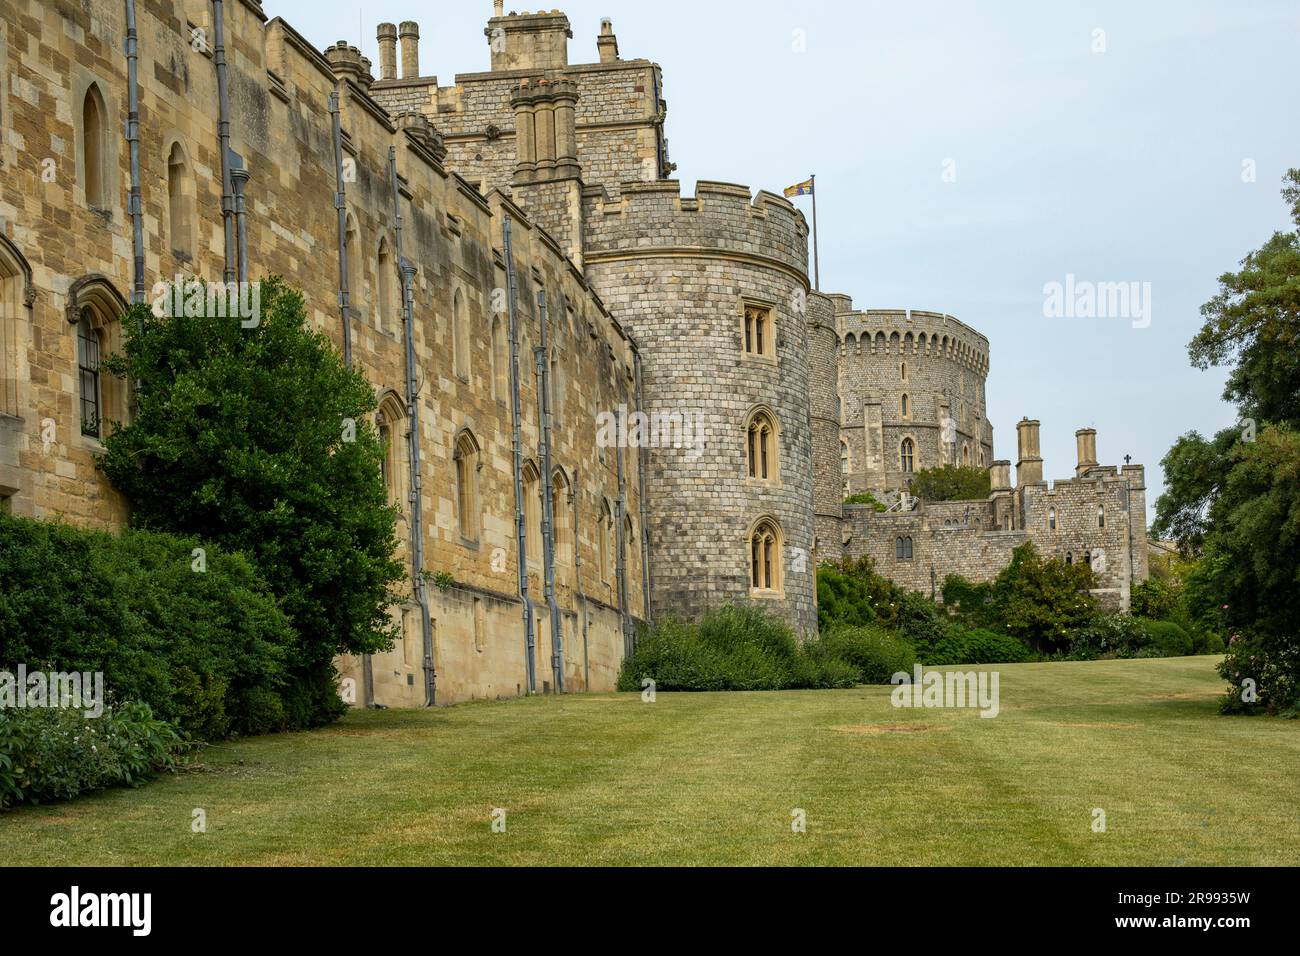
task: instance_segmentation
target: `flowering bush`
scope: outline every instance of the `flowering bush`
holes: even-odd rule
[[[174,765],[182,740],[171,724],[155,719],[147,704],[129,703],[105,711],[100,718],[86,718],[81,710],[68,708],[0,709],[0,808],[21,803],[35,803],[70,799],[78,794],[117,785],[138,786]]]
[[[1274,638],[1239,633],[1230,636],[1225,658],[1219,665],[1219,673],[1231,684],[1222,702],[1222,710],[1226,713],[1244,713],[1261,711],[1295,717],[1300,709],[1300,639],[1294,635]]]

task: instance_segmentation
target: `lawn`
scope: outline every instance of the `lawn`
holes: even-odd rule
[[[190,769],[137,790],[115,790],[68,803],[0,813],[0,858],[11,864],[564,864],[1187,865],[1300,863],[1300,721],[1218,716],[1216,658],[1001,665],[1001,713],[983,720],[976,711],[895,709],[887,687],[778,693],[660,694],[653,704],[627,693],[477,703],[429,712],[360,712],[325,730],[225,743],[201,752]],[[806,811],[806,833],[791,832],[793,809]],[[492,832],[493,809],[505,809],[506,832]],[[206,833],[191,832],[196,808],[206,815]],[[1105,811],[1105,832],[1094,832],[1094,807]]]

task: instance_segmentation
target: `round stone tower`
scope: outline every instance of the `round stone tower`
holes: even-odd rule
[[[753,199],[747,187],[701,181],[694,197],[683,197],[676,180],[624,184],[616,197],[597,185],[584,190],[586,276],[637,342],[643,359],[643,406],[652,416],[646,487],[654,615],[690,618],[726,602],[753,603],[772,609],[800,632],[814,632],[814,456],[811,418],[806,220],[786,199],[762,191]],[[672,421],[698,421],[701,439],[674,448]],[[825,306],[818,304],[820,322],[826,321]]]
[[[833,295],[839,339],[839,392],[841,400],[841,456],[846,458],[844,491],[881,493],[903,489],[914,471],[946,464],[988,468],[993,460],[993,434],[986,415],[985,388],[989,367],[989,340],[948,314],[913,310],[854,310],[848,296]]]

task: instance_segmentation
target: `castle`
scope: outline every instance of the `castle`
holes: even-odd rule
[[[338,662],[361,704],[412,706],[527,693],[611,688],[641,622],[736,601],[761,603],[804,633],[814,630],[816,562],[869,554],[896,581],[927,592],[954,570],[979,581],[995,576],[1019,542],[1094,566],[1106,600],[1125,607],[1131,583],[1146,577],[1143,468],[1098,466],[1093,432],[1080,432],[1076,477],[1045,484],[1035,422],[1021,421],[1016,484],[994,450],[983,401],[989,342],[943,313],[855,311],[849,298],[810,289],[806,219],[781,195],[705,180],[687,197],[671,177],[661,68],[648,59],[622,59],[611,22],[601,24],[595,63],[569,63],[570,22],[562,13],[506,14],[500,1],[485,29],[491,68],[444,85],[420,69],[418,24],[379,25],[380,70],[345,41],[320,51],[255,0],[88,0],[76,5],[9,0],[0,14],[0,503],[15,513],[111,528],[125,523],[128,508],[93,465],[107,431],[130,416],[129,387],[101,371],[100,360],[122,344],[121,314],[158,282],[183,274],[228,282],[279,273],[303,293],[310,319],[376,387],[388,457],[384,471],[410,576],[409,594],[397,609],[402,638],[390,653]],[[946,462],[990,468],[988,500],[919,504],[904,493],[911,472]],[[866,490],[894,504],[887,513],[842,502]],[[619,418],[612,441],[597,422]]]

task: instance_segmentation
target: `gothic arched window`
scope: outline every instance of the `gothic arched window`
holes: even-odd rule
[[[454,456],[457,494],[456,500],[459,532],[462,538],[468,541],[478,541],[480,528],[480,516],[478,486],[478,475],[480,459],[479,446],[472,432],[467,429],[461,432],[456,441]]]
[[[92,208],[102,210],[107,208],[109,200],[109,189],[107,111],[103,98],[96,83],[90,85],[83,100],[81,134],[85,197],[87,205]]]
[[[900,448],[900,462],[901,472],[910,473],[914,471],[914,444],[911,438],[905,438],[902,442]]]
[[[746,450],[747,472],[749,477],[761,480],[769,480],[779,477],[779,468],[777,452],[777,432],[774,420],[768,411],[760,410],[753,413],[748,420],[746,430]]]
[[[751,533],[749,542],[750,554],[751,588],[757,591],[779,592],[781,588],[781,553],[782,541],[779,527],[771,518],[764,518],[758,522]]]

